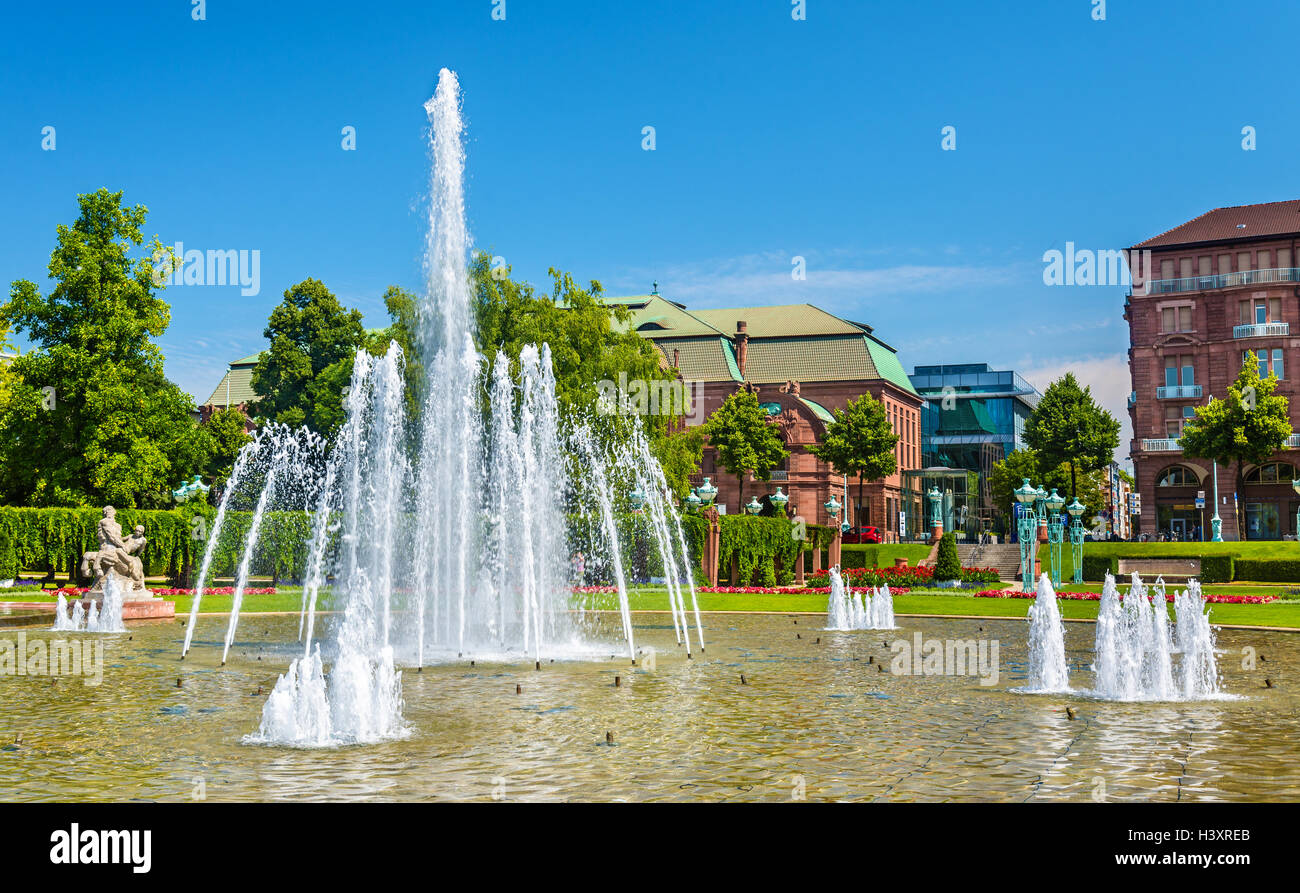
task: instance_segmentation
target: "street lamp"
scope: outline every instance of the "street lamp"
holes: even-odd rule
[[[696,491],[704,506],[712,505],[718,491],[717,487],[712,485],[710,477],[704,477],[704,484],[697,488]]]
[[[634,512],[640,512],[646,501],[646,496],[643,490],[638,486],[628,493],[628,500]]]
[[[942,493],[935,484],[927,494],[931,510],[931,527],[932,535],[938,532],[941,527],[941,513]]]
[[[769,496],[769,500],[776,508],[779,513],[784,513],[784,509],[789,500],[788,496],[782,492],[782,489],[779,485],[776,493]]]
[[[1300,540],[1300,505],[1297,509],[1296,526],[1295,532],[1298,540]],[[1293,489],[1298,494],[1300,494],[1300,479],[1293,479],[1292,483]]]
[[[696,490],[692,489],[685,501],[689,510],[693,512],[698,511],[703,503],[703,501],[697,494]]]
[[[1082,583],[1082,557],[1084,537],[1084,530],[1081,521],[1081,517],[1085,510],[1085,506],[1076,499],[1066,509],[1073,519],[1070,529],[1070,537],[1072,545],[1073,573],[1073,583]]]
[[[1045,507],[1049,514],[1048,537],[1051,568],[1051,576],[1054,587],[1061,587],[1061,566],[1063,535],[1065,526],[1064,517],[1061,513],[1062,509],[1065,505],[1065,499],[1057,493],[1057,488],[1052,488],[1051,493],[1044,502]]]
[[[1215,511],[1211,520],[1212,534],[1211,542],[1223,542],[1221,532],[1222,521],[1219,515],[1219,501],[1217,485],[1217,460],[1212,459],[1213,475],[1213,492]],[[1207,401],[1207,406],[1215,399],[1210,395]]]
[[[835,498],[833,493],[830,499],[823,505],[831,522],[834,523],[838,515],[841,508],[840,504]]]
[[[754,496],[751,496],[751,502],[745,505],[746,511],[751,515],[757,515],[762,510],[762,506]]]
[[[1022,487],[1014,489],[1013,494],[1021,507],[1018,525],[1018,534],[1021,550],[1021,565],[1022,591],[1027,593],[1033,591],[1032,583],[1035,551],[1037,542],[1037,519],[1032,505],[1038,498],[1038,489],[1031,485],[1028,478],[1024,478]]]

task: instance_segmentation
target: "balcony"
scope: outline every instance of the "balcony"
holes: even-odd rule
[[[1199,385],[1180,385],[1178,386],[1165,386],[1157,387],[1156,392],[1157,399],[1200,399],[1202,395],[1202,387]]]
[[[1131,391],[1128,397],[1128,406],[1131,407],[1135,406],[1137,401],[1137,396],[1136,391]]]
[[[1233,339],[1271,336],[1289,336],[1289,322],[1272,322],[1271,323],[1239,325],[1233,328]]]
[[[1177,439],[1142,439],[1142,448],[1144,452],[1181,452],[1181,447]]]
[[[1146,294],[1150,295],[1195,292],[1240,286],[1288,282],[1300,282],[1300,268],[1291,267],[1248,271],[1216,275],[1183,278],[1150,280],[1147,284]]]
[[[1300,449],[1300,434],[1293,434],[1288,436],[1285,442],[1285,448],[1290,449]]]

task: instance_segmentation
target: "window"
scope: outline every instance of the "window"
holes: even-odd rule
[[[1157,477],[1156,487],[1187,486],[1194,486],[1200,483],[1199,478],[1195,471],[1184,466],[1174,466],[1167,469]]]
[[[1224,275],[1232,272],[1232,258],[1231,254],[1220,254],[1218,257],[1218,274]]]
[[[1208,255],[1198,257],[1199,276],[1205,277],[1211,275],[1211,268],[1212,258]]]
[[[1174,261],[1171,259],[1161,259],[1161,279],[1174,279]]]
[[[1161,313],[1161,322],[1162,332],[1168,333],[1175,332],[1188,332],[1193,331],[1192,312],[1192,305],[1176,307],[1163,307]]]
[[[1288,463],[1269,463],[1253,469],[1244,475],[1244,481],[1248,484],[1262,484],[1289,483],[1296,478],[1296,468]]]
[[[1292,252],[1290,248],[1278,249],[1277,258],[1278,267],[1284,269],[1291,268],[1292,262]]]
[[[1193,358],[1190,354],[1180,356],[1165,357],[1165,387],[1176,387],[1180,385],[1195,385]]]
[[[1278,379],[1285,379],[1285,370],[1283,349],[1277,348],[1270,350],[1266,348],[1257,352],[1248,350],[1243,353],[1243,366],[1251,361],[1256,362],[1260,378],[1267,378],[1270,370],[1270,354],[1272,363],[1272,370]]]
[[[1251,269],[1251,256],[1249,252],[1239,252],[1237,255],[1237,266],[1238,272],[1244,272]]]
[[[1268,250],[1260,250],[1257,254],[1257,269],[1271,269],[1271,252]]]
[[[1179,262],[1180,266],[1180,278],[1192,278],[1193,274],[1193,259],[1189,257],[1185,258],[1181,258]]]

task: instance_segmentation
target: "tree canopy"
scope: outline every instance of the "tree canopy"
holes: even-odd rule
[[[866,392],[856,400],[850,400],[843,410],[832,410],[833,422],[827,426],[822,443],[809,448],[809,452],[831,465],[837,473],[858,478],[858,503],[860,512],[863,503],[863,487],[866,480],[878,480],[897,471],[896,446],[900,437],[893,432],[885,406]]]
[[[1279,381],[1271,371],[1267,378],[1260,378],[1257,363],[1247,357],[1237,378],[1229,387],[1225,397],[1210,400],[1207,404],[1196,407],[1194,417],[1186,423],[1180,441],[1184,456],[1211,460],[1219,465],[1230,466],[1237,461],[1237,493],[1243,493],[1243,464],[1261,464],[1283,448],[1292,431],[1287,397],[1274,393]],[[1238,513],[1238,531],[1245,531]]]
[[[304,425],[327,437],[344,421],[343,391],[349,380],[356,351],[365,345],[367,338],[360,311],[343,307],[335,295],[320,280],[309,278],[285,290],[283,301],[273,309],[263,335],[271,342],[252,372],[252,387],[260,398],[253,406],[253,414],[260,421],[273,421],[294,427]]]
[[[714,448],[718,463],[739,481],[739,505],[744,506],[743,493],[745,475],[751,473],[760,480],[767,481],[778,464],[788,456],[776,428],[768,414],[759,403],[756,392],[747,388],[741,388],[726,398],[718,410],[711,415],[702,427],[709,444]]]
[[[34,348],[11,361],[8,402],[0,411],[0,495],[7,503],[74,506],[109,502],[122,507],[154,507],[169,503],[171,488],[206,465],[212,448],[210,438],[193,422],[193,400],[163,376],[163,356],[154,340],[165,332],[171,317],[151,260],[168,252],[156,235],[148,245],[148,254],[132,254],[146,244],[142,232],[148,211],[142,204],[124,208],[121,194],[104,189],[78,196],[79,216],[71,226],[59,225],[47,272],[55,287],[45,296],[31,280],[15,280],[0,315],[15,331],[27,334]]]
[[[1052,468],[1065,463],[1069,469],[1069,497],[1078,498],[1078,474],[1097,471],[1109,465],[1119,444],[1120,422],[1094,400],[1090,387],[1081,387],[1073,373],[1066,373],[1063,377],[1051,383],[1026,422],[1024,436],[1026,444],[1038,452],[1043,468]]]
[[[1104,471],[1092,471],[1073,478],[1069,463],[1063,462],[1054,467],[1044,467],[1041,455],[1032,448],[1023,448],[1014,451],[995,464],[989,476],[990,494],[996,508],[1008,520],[1011,516],[1011,507],[1015,500],[1013,491],[1022,485],[1023,479],[1027,478],[1036,486],[1041,486],[1049,492],[1054,488],[1064,496],[1074,480],[1078,483],[1075,497],[1088,508],[1082,517],[1085,524],[1105,507],[1104,493],[1106,486]]]

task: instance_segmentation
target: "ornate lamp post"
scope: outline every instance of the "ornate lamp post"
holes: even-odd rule
[[[762,505],[758,501],[755,496],[751,496],[751,502],[745,505],[745,510],[751,515],[757,515],[762,509]]]
[[[1298,506],[1296,520],[1296,531],[1297,539],[1300,539],[1300,508]],[[1292,483],[1293,489],[1298,494],[1300,494],[1300,479],[1293,479]]]
[[[942,494],[936,484],[927,494],[931,511],[931,541],[937,540],[943,533],[943,525],[941,515]]]
[[[833,492],[831,498],[824,504],[834,533],[828,552],[829,566],[834,567],[840,564],[841,554],[842,531],[836,521],[842,506],[835,498]]]
[[[1211,542],[1223,542],[1221,532],[1222,521],[1219,515],[1219,501],[1217,485],[1217,461],[1212,460],[1213,474],[1213,493],[1215,510],[1211,521],[1212,533]],[[1207,405],[1213,401],[1213,396],[1209,395],[1207,401]]]
[[[718,491],[716,487],[712,485],[710,477],[705,477],[703,485],[699,486],[695,491],[701,500],[704,506],[708,506],[712,505]]]
[[[827,512],[830,521],[834,524],[841,508],[840,503],[836,500],[834,494],[823,506]]]
[[[769,500],[776,508],[779,514],[784,514],[785,507],[789,500],[788,496],[782,492],[782,489],[779,485],[776,493],[769,496]]]
[[[643,490],[638,486],[631,490],[628,494],[628,500],[634,512],[640,512],[645,504],[646,500],[646,496]]]
[[[1065,527],[1062,509],[1065,505],[1065,499],[1057,493],[1057,489],[1053,488],[1044,503],[1049,514],[1048,537],[1051,568],[1051,578],[1055,587],[1059,588],[1061,584],[1061,568],[1063,535]]]
[[[698,511],[703,503],[702,499],[696,493],[695,489],[692,489],[688,496],[684,501],[686,506],[687,510],[693,513]]]
[[[1082,559],[1084,536],[1084,529],[1081,521],[1081,517],[1085,510],[1085,506],[1076,499],[1066,508],[1073,520],[1070,527],[1070,539],[1072,544],[1073,578],[1073,583],[1082,583]]]
[[[1012,491],[1021,508],[1018,526],[1018,536],[1021,549],[1021,565],[1022,591],[1033,592],[1034,560],[1037,544],[1037,518],[1032,505],[1038,498],[1038,489],[1031,485],[1028,478],[1024,478],[1022,486]]]
[[[1047,515],[1045,503],[1049,493],[1041,486],[1036,489],[1036,497],[1034,503],[1034,511],[1036,516],[1038,527],[1038,542],[1047,542]]]

